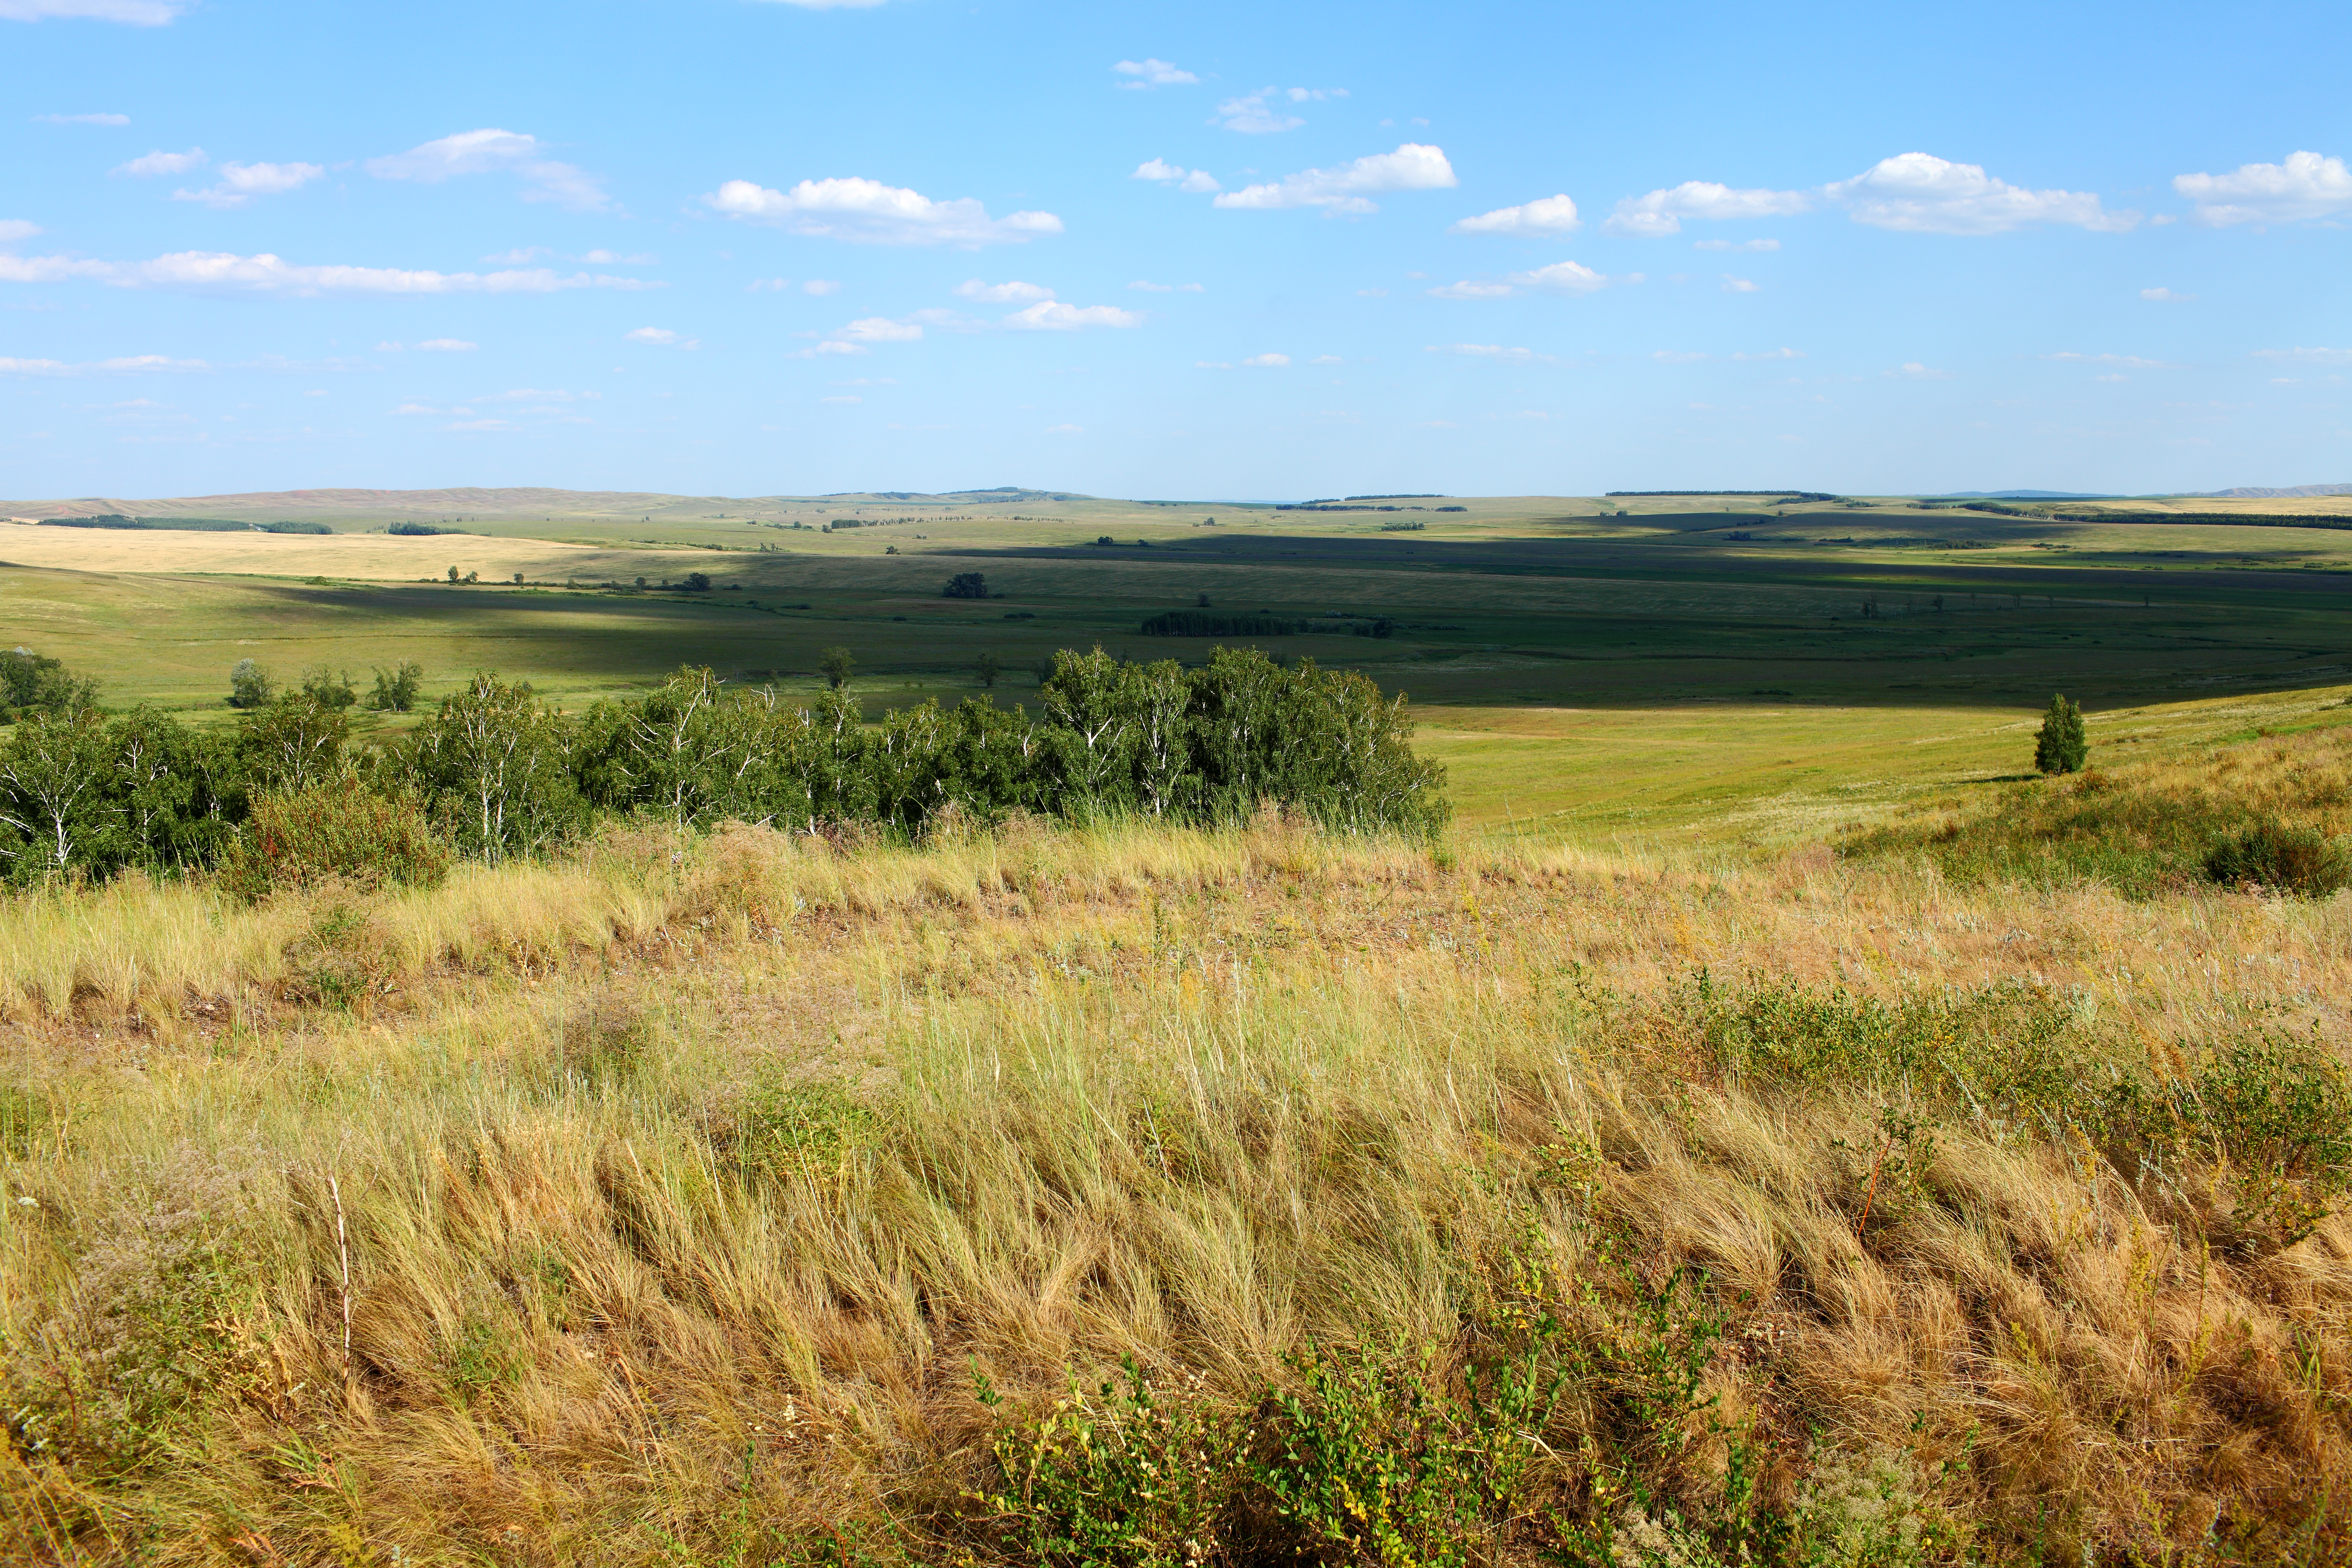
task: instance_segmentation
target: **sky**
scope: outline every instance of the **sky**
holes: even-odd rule
[[[0,497],[152,497],[304,488],[531,485],[733,495],[1028,486],[1150,499],[1286,499],[1385,492],[1524,494],[1756,486],[1887,494],[2020,488],[2133,494],[2352,481],[2352,100],[2324,79],[2352,47],[2352,9],[2339,4],[1609,6],[1559,4],[1043,5],[1013,0],[573,0],[326,5],[274,0],[0,0]]]

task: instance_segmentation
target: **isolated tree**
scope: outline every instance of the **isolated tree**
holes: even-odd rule
[[[1202,592],[1196,595],[1196,604],[1198,607],[1206,608],[1211,607],[1211,598],[1207,593]]]
[[[457,566],[453,563],[447,569],[447,580],[454,584],[459,581],[460,574]]]
[[[992,689],[1002,671],[1002,664],[997,655],[992,651],[982,651],[976,663],[976,671],[983,687]]]
[[[854,656],[845,647],[835,646],[823,650],[820,667],[831,689],[839,689],[845,688],[852,678],[855,667]]]
[[[706,574],[698,571],[688,574],[684,581],[683,587],[685,591],[696,593],[708,593],[711,587],[711,578]]]
[[[525,574],[519,571],[512,574],[512,583],[518,585],[525,584]]]
[[[231,693],[228,700],[231,707],[244,710],[258,709],[270,700],[274,691],[274,684],[255,660],[248,658],[238,660],[231,671]]]
[[[2037,736],[2034,762],[2037,770],[2045,774],[2061,774],[2080,772],[2087,758],[2087,743],[2083,715],[2078,706],[2061,694],[2053,695]]]
[[[979,573],[961,573],[952,576],[942,591],[942,596],[967,599],[985,599],[990,596],[983,574]]]
[[[420,664],[409,661],[390,671],[379,667],[374,669],[374,689],[368,704],[374,711],[408,712],[413,709],[420,692],[423,669]]]

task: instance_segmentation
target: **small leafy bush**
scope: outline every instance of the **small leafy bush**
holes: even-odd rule
[[[240,896],[256,900],[275,891],[335,881],[363,891],[389,885],[430,888],[446,876],[453,857],[414,803],[334,784],[256,799],[247,828],[223,858],[223,884]]]
[[[2272,819],[2216,842],[2204,859],[2205,875],[2213,881],[2230,885],[2254,884],[2270,890],[2310,898],[2324,898],[2352,884],[2352,858],[2342,846],[2314,827],[2291,827]]]

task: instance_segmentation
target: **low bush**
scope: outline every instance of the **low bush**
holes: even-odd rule
[[[2229,885],[2252,884],[2271,891],[2320,899],[2352,885],[2352,858],[2340,844],[2313,827],[2291,827],[2271,820],[2221,839],[2206,855],[2203,865],[2207,878]]]
[[[433,832],[425,815],[412,800],[373,794],[337,780],[284,795],[266,795],[254,801],[247,829],[234,841],[221,866],[222,883],[241,897],[257,900],[272,892],[335,881],[362,891],[384,886],[433,887],[445,879],[453,859],[450,850]]]

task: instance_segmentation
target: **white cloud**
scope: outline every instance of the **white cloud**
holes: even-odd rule
[[[230,209],[243,206],[255,196],[285,194],[322,176],[326,170],[320,165],[303,163],[250,164],[230,162],[219,166],[220,180],[213,186],[198,190],[174,190],[174,200],[198,201],[218,209]]]
[[[163,355],[151,354],[119,357],[93,363],[71,363],[47,359],[28,359],[0,357],[0,374],[57,376],[93,374],[203,372],[212,368],[208,363],[199,360],[174,359]]]
[[[32,122],[59,125],[83,124],[108,127],[125,127],[131,122],[128,115],[108,112],[94,112],[77,114],[43,114],[31,117]]]
[[[747,286],[747,291],[756,292],[766,291],[785,291],[792,288],[792,280],[787,278],[756,279]]]
[[[1241,363],[1244,367],[1255,368],[1286,368],[1291,363],[1287,355],[1278,353],[1265,353],[1244,359]]]
[[[1689,181],[1670,189],[1656,189],[1642,196],[1620,199],[1603,226],[1603,232],[1619,237],[1662,237],[1678,233],[1683,218],[1707,221],[1754,219],[1801,214],[1811,209],[1811,199],[1805,192],[1762,189],[1736,189],[1713,182]]]
[[[1520,363],[1558,363],[1555,356],[1538,353],[1528,348],[1462,342],[1446,345],[1427,345],[1425,353],[1490,359]]]
[[[1070,331],[1091,327],[1131,328],[1143,324],[1144,314],[1106,305],[1081,307],[1046,300],[1003,318],[1006,326],[1017,330]]]
[[[451,134],[403,153],[368,160],[364,167],[377,178],[436,184],[453,177],[488,173],[512,173],[526,183],[524,200],[551,202],[574,212],[607,211],[613,204],[602,188],[602,178],[545,156],[545,147],[535,137],[491,127]]]
[[[419,352],[461,353],[477,351],[479,345],[473,342],[453,338],[436,338],[420,342],[415,346]]]
[[[1139,279],[1129,283],[1127,288],[1131,290],[1161,293],[1182,291],[1198,293],[1204,291],[1204,286],[1198,283],[1189,283],[1173,285]]]
[[[698,347],[698,340],[685,339],[674,330],[653,327],[644,327],[627,331],[624,335],[625,341],[656,346],[674,346],[690,350]]]
[[[2183,174],[2172,181],[2176,192],[2194,202],[2193,221],[2218,227],[2245,223],[2291,222],[2325,217],[2352,210],[2352,174],[2343,159],[2302,150],[2289,154],[2283,163],[2247,163],[2229,174]]]
[[[1193,73],[1181,68],[1170,62],[1154,58],[1147,58],[1140,61],[1120,60],[1110,68],[1115,72],[1136,79],[1117,84],[1122,89],[1143,89],[1163,86],[1197,85],[1200,79]]]
[[[1315,365],[1334,365],[1347,363],[1341,356],[1325,354],[1313,357],[1308,363]]]
[[[578,394],[561,389],[520,388],[478,397],[475,401],[497,401],[565,404],[580,401],[600,401],[603,394],[593,391]],[[468,414],[472,410],[461,408],[450,411],[455,414]]]
[[[2136,212],[2106,212],[2096,195],[2056,190],[2033,191],[1989,176],[1981,166],[1955,163],[1916,151],[1885,159],[1858,176],[1822,187],[1826,199],[1847,205],[1853,221],[1897,231],[1970,235],[1996,234],[2033,223],[2070,224],[2095,231],[2120,232],[2135,226],[2141,216]]]
[[[201,147],[176,153],[156,150],[118,166],[110,172],[113,174],[132,177],[150,177],[182,174],[205,164],[209,160]]]
[[[1918,380],[1953,380],[1952,373],[1929,367],[1919,362],[1906,362],[1895,369],[1882,373],[1885,377]]]
[[[630,279],[583,273],[562,275],[547,268],[510,269],[483,274],[339,265],[299,266],[267,252],[251,256],[187,250],[141,262],[114,262],[68,258],[0,256],[0,282],[47,283],[80,279],[126,288],[170,288],[303,296],[331,294],[542,293],[592,287],[632,290],[661,286]]]
[[[1739,242],[1717,238],[1696,241],[1694,246],[1695,249],[1715,251],[1774,252],[1780,248],[1780,241],[1771,238],[1760,238]]]
[[[1055,299],[1055,289],[1019,280],[992,285],[987,284],[977,279],[971,279],[957,286],[952,291],[957,297],[988,303],[1021,304]]]
[[[862,396],[856,395],[837,395],[822,396],[819,400],[823,404],[844,405],[856,405],[863,403]]]
[[[1282,132],[1305,124],[1304,119],[1268,108],[1267,100],[1276,89],[1268,87],[1251,94],[1228,100],[1219,104],[1215,115],[1207,123],[1246,134],[1266,134]]]
[[[1696,363],[1709,359],[1709,355],[1703,352],[1661,350],[1654,351],[1650,357],[1659,363],[1675,364]]]
[[[1732,360],[1740,362],[1758,361],[1784,361],[1805,357],[1801,352],[1787,347],[1751,353],[1741,352],[1735,353],[1729,356]]]
[[[551,257],[553,253],[547,247],[519,247],[480,258],[485,264],[508,266],[521,266]]]
[[[1217,370],[1230,370],[1234,367],[1229,363],[1220,362],[1197,361],[1196,368]]]
[[[11,245],[20,240],[31,237],[43,232],[40,226],[26,220],[0,220],[0,245]]]
[[[1213,204],[1221,208],[1264,210],[1317,206],[1330,214],[1367,214],[1377,210],[1369,195],[1454,187],[1459,181],[1442,150],[1434,145],[1404,143],[1392,153],[1369,155],[1329,169],[1310,169],[1267,183],[1217,195]]]
[[[902,245],[950,245],[966,248],[1002,243],[1023,243],[1038,235],[1063,233],[1062,220],[1049,212],[1020,211],[992,219],[978,199],[963,198],[935,202],[912,190],[855,176],[801,182],[784,193],[742,180],[730,180],[703,200],[708,206],[729,216],[779,225],[803,235],[863,243]]]
[[[1756,282],[1727,274],[1723,279],[1723,291],[1739,293],[1751,293],[1759,291],[1760,288]]]
[[[815,297],[829,296],[838,292],[843,286],[838,280],[809,279],[801,286],[805,294]]]
[[[2252,351],[2252,357],[2319,364],[2352,364],[2352,350],[2323,347],[2297,347],[2293,349]]]
[[[1502,281],[1464,280],[1426,290],[1431,297],[1452,300],[1486,300],[1508,298],[1529,292],[1591,293],[1616,280],[1573,260],[1565,260],[1531,270],[1510,274]],[[1640,274],[1630,275],[1624,281],[1640,281]]]
[[[923,334],[923,328],[918,324],[898,321],[884,317],[870,317],[854,321],[835,331],[835,339],[858,343],[893,342],[919,340]]]
[[[396,416],[438,416],[442,411],[427,405],[409,401],[397,406],[391,412]]]
[[[2138,298],[2152,302],[2191,302],[2199,298],[2195,294],[2177,292],[2168,288],[2157,287],[2140,289]]]
[[[1213,192],[1222,188],[1215,178],[1203,170],[1187,170],[1155,157],[1139,165],[1129,178],[1152,180],[1166,184],[1172,184],[1181,191],[1192,194]]]
[[[1580,223],[1575,203],[1564,194],[1531,201],[1520,205],[1505,207],[1454,223],[1452,232],[1465,234],[1566,234],[1578,228]]]
[[[194,0],[0,0],[0,20],[36,22],[48,18],[79,18],[118,22],[136,26],[163,26],[174,19]]]
[[[582,263],[591,265],[651,266],[658,264],[658,258],[653,255],[641,253],[625,255],[600,248],[591,250],[576,258]]]

